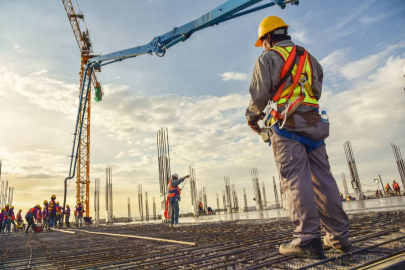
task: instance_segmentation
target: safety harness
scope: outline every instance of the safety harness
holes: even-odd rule
[[[181,193],[181,189],[178,187],[173,187],[172,182],[172,180],[170,180],[168,184],[169,195],[166,200],[166,209],[164,213],[164,215],[166,219],[170,219],[171,217],[172,211],[171,207],[169,207],[171,197],[179,196]]]
[[[265,112],[264,122],[267,129],[273,128],[274,131],[279,135],[298,142],[304,145],[307,152],[314,150],[324,145],[324,140],[320,141],[316,141],[289,131],[282,129],[284,126],[287,118],[302,104],[309,105],[318,108],[319,106],[313,94],[312,87],[312,70],[309,75],[304,70],[310,69],[309,55],[305,48],[298,46],[293,46],[289,51],[285,49],[287,53],[284,53],[282,47],[275,47],[270,50],[278,52],[285,61],[285,63],[281,71],[279,84],[275,87],[277,90],[275,94],[266,107]],[[285,89],[286,80],[291,76],[292,78],[292,84]],[[280,127],[275,123],[282,121],[282,123]],[[310,77],[311,83],[308,82],[308,77]],[[280,113],[278,108],[282,108]]]

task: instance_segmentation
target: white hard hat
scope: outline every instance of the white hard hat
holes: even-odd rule
[[[175,172],[172,176],[172,178],[177,178],[178,180],[178,174],[176,173]]]

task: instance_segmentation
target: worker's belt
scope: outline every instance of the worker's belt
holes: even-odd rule
[[[307,152],[313,151],[314,150],[324,145],[324,140],[319,141],[315,141],[306,137],[298,135],[295,133],[282,129],[279,128],[277,124],[273,125],[273,130],[279,135],[284,137],[298,142],[305,146]]]

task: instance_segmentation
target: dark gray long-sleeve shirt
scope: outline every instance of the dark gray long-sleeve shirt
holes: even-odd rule
[[[246,115],[249,120],[253,120],[258,117],[268,104],[268,102],[277,91],[276,86],[280,80],[280,74],[284,64],[284,59],[275,51],[270,50],[268,51],[264,51],[258,58],[255,65],[249,90],[251,96],[251,100],[249,106],[246,111]],[[319,100],[322,92],[323,72],[322,67],[316,59],[316,58],[310,55],[310,59],[313,72],[313,81],[312,88],[315,98]],[[277,46],[294,46],[295,44],[289,40],[284,40],[274,45]],[[311,106],[302,105],[296,110],[303,112],[314,110]],[[286,81],[285,88],[289,86],[292,83],[291,76]]]

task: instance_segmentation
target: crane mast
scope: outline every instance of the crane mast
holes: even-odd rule
[[[81,53],[80,76],[79,96],[80,104],[80,124],[82,127],[82,135],[78,142],[79,147],[77,154],[77,170],[76,193],[76,201],[80,201],[84,207],[86,216],[89,216],[90,204],[89,196],[90,182],[90,133],[91,111],[91,99],[89,98],[86,100],[80,99],[81,85],[84,77],[89,77],[90,70],[85,75],[87,62],[90,58],[95,57],[92,46],[88,29],[84,23],[85,31],[82,32],[80,27],[79,20],[85,21],[82,13],[75,13],[75,11],[71,0],[62,0],[65,9],[72,29]],[[95,96],[95,101],[101,101],[102,97],[102,93],[100,84],[97,79],[95,71],[100,71],[100,69],[96,70],[92,70],[91,82],[86,82],[89,86],[89,90],[91,93],[91,84],[93,85],[96,91]],[[79,132],[77,129],[76,134]]]

